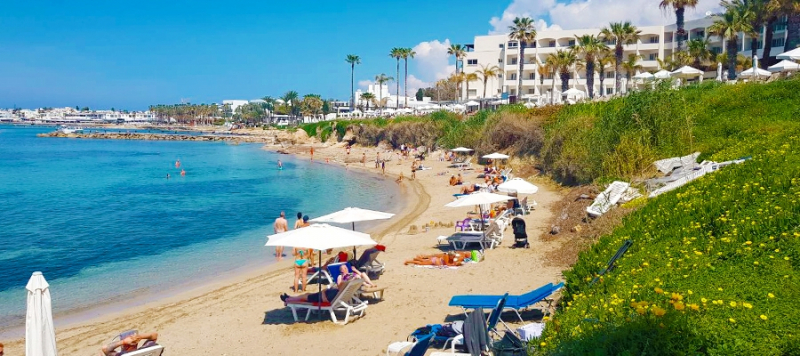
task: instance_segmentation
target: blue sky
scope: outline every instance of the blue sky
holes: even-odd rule
[[[356,70],[356,81],[364,84],[381,72],[395,76],[395,62],[387,55],[392,47],[413,47],[419,56],[409,64],[409,88],[424,86],[453,72],[452,60],[445,52],[450,43],[471,43],[475,35],[504,32],[515,16],[529,16],[536,20],[537,28],[598,28],[612,21],[632,21],[636,26],[674,23],[674,17],[657,9],[658,0],[545,0],[323,1],[283,2],[239,0],[218,1],[198,0],[0,0],[0,107],[85,106],[102,109],[145,109],[148,105],[179,103],[182,99],[197,103],[219,102],[224,99],[254,99],[268,95],[276,97],[290,90],[344,100],[349,98],[349,66],[343,61],[347,54],[358,54],[363,62]],[[697,10],[687,10],[687,20],[700,17],[707,11],[718,8],[718,0],[700,0]]]
[[[0,107],[87,106],[94,108],[143,109],[149,104],[176,103],[185,97],[196,103],[207,103],[229,99],[252,99],[267,95],[278,96],[289,90],[343,99],[349,97],[349,66],[343,61],[347,54],[360,54],[363,64],[357,67],[356,82],[383,72],[394,76],[394,60],[388,57],[389,50],[394,46],[413,47],[422,41],[448,38],[460,43],[471,42],[474,35],[490,31],[489,17],[501,14],[508,4],[503,2],[450,0],[424,1],[305,1],[301,3],[233,0],[225,1],[77,1],[3,0],[0,4]]]

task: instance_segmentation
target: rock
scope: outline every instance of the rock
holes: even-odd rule
[[[571,229],[570,231],[574,233],[578,233],[581,232],[582,228],[580,225],[577,225],[572,228]]]
[[[551,229],[550,233],[553,235],[557,235],[560,231],[560,227],[558,226],[553,226]]]

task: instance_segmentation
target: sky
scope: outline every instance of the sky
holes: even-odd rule
[[[198,0],[91,0],[1,0],[0,5],[0,108],[75,107],[140,110],[154,104],[209,103],[230,99],[254,99],[266,96],[279,97],[288,90],[348,101],[350,89],[350,68],[344,58],[349,54],[360,55],[362,64],[356,67],[355,84],[363,89],[380,72],[396,77],[396,61],[388,56],[392,47],[412,47],[418,55],[409,62],[409,93],[447,76],[454,68],[453,59],[445,53],[451,43],[472,43],[475,35],[504,33],[515,16],[528,16],[536,20],[538,29],[553,28],[571,29],[600,27],[610,22],[628,20],[639,26],[674,23],[674,15],[658,10],[658,0],[517,0],[507,1],[447,0],[425,1],[336,1],[310,0],[291,2],[237,0],[220,1]],[[718,10],[717,0],[700,0],[697,10],[687,10],[687,20],[702,17],[706,11]]]

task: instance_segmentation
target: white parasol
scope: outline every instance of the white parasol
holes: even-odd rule
[[[51,298],[49,289],[49,285],[46,281],[41,272],[34,272],[26,286],[27,294],[26,335],[26,355],[47,356],[57,356],[57,352],[51,305]]]
[[[482,158],[489,159],[507,159],[510,157],[507,155],[503,154],[495,152],[496,153],[493,153],[482,156]]]
[[[521,178],[513,178],[503,183],[498,186],[498,191],[511,193],[526,194],[534,194],[538,192],[539,188]]]

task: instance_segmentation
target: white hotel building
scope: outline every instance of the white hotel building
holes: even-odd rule
[[[552,74],[541,79],[536,67],[545,63],[548,56],[560,50],[570,49],[575,43],[575,35],[599,35],[600,29],[581,29],[579,30],[552,30],[538,31],[535,42],[526,44],[523,73],[519,74],[519,42],[509,40],[508,34],[498,35],[475,36],[474,44],[467,44],[468,51],[463,59],[464,73],[472,73],[478,71],[484,65],[497,65],[501,70],[501,74],[494,80],[487,81],[486,98],[497,98],[503,93],[517,95],[518,76],[522,75],[522,98],[528,98],[537,95],[549,96],[554,83]],[[675,39],[676,24],[665,26],[649,26],[637,27],[641,31],[639,39],[635,44],[625,45],[623,58],[627,58],[630,53],[640,56],[639,64],[647,71],[652,72],[659,70],[658,59],[669,58],[677,46]],[[714,16],[685,22],[686,40],[707,37],[707,28],[714,22]],[[785,20],[776,22],[771,57],[781,53],[787,33]],[[462,85],[462,96],[471,99],[483,98],[483,80],[469,83],[469,92],[466,92],[466,86]],[[569,85],[587,93],[585,70],[573,71]],[[614,94],[614,69],[612,64],[606,70],[602,91],[607,95]],[[739,53],[751,57],[751,37],[739,34]],[[708,39],[711,50],[717,53],[723,53],[726,44],[719,37],[713,36]],[[596,66],[595,71],[594,92],[597,97],[601,92],[599,77]],[[756,55],[762,58],[763,30]],[[557,74],[555,86],[556,95],[560,94],[561,84]],[[716,73],[707,73],[708,78],[713,78]],[[607,43],[613,50],[614,43]]]

